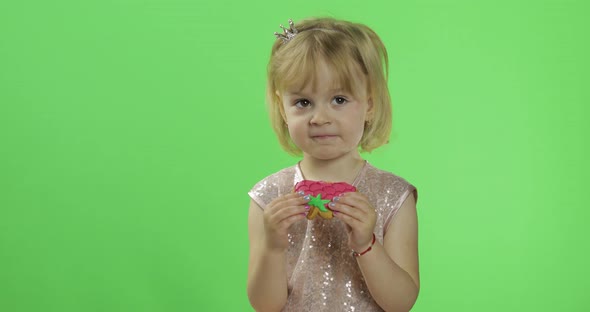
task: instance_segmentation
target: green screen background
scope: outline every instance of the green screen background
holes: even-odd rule
[[[298,161],[281,151],[268,122],[264,100],[265,68],[278,24],[311,16],[326,15],[366,23],[382,36],[391,57],[390,87],[394,105],[394,122],[391,143],[365,156],[375,166],[398,174],[419,187],[421,293],[413,311],[588,311],[589,271],[588,267],[589,135],[589,6],[586,1],[340,1],[258,2],[177,0],[29,1],[0,1],[0,311],[251,311],[246,295],[248,190],[261,178]]]

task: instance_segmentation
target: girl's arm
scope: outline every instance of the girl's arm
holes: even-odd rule
[[[286,252],[288,245],[287,231],[292,224],[305,218],[305,205],[308,200],[301,195],[294,193],[275,199],[264,210],[251,199],[248,224],[249,228],[250,251],[247,287],[248,297],[253,308],[257,311],[280,311],[286,303],[288,295],[287,284]]]
[[[371,294],[377,303],[386,311],[409,311],[416,301],[419,290],[419,271],[418,266],[417,223],[416,202],[412,192],[402,205],[389,226],[382,245],[376,242],[371,251],[357,258],[358,263]]]
[[[280,311],[286,303],[287,297],[287,280],[285,252],[268,250],[265,246],[265,237],[263,219],[263,211],[255,202],[251,200],[249,211],[249,230],[250,250],[247,289],[249,300],[253,308],[257,311]]]

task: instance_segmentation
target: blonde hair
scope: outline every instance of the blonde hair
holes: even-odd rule
[[[314,83],[316,64],[319,60],[325,60],[338,78],[340,87],[349,92],[355,93],[353,82],[357,72],[363,73],[367,84],[369,98],[372,100],[372,118],[366,123],[364,132],[359,144],[361,151],[369,152],[388,142],[391,129],[392,115],[391,102],[387,84],[388,70],[388,58],[386,48],[376,33],[365,25],[329,18],[312,18],[295,23],[298,34],[286,44],[278,38],[273,46],[267,70],[267,99],[272,126],[284,150],[293,155],[301,155],[301,151],[292,141],[286,124],[283,119],[283,107],[279,93],[289,87],[302,88],[308,83]]]

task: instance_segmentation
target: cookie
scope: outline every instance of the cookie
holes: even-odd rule
[[[307,195],[311,195],[311,200],[307,203],[310,207],[307,215],[307,219],[312,220],[318,215],[325,219],[331,219],[333,216],[333,212],[328,207],[329,202],[335,197],[348,192],[356,192],[356,187],[344,182],[330,182],[306,180],[302,180],[295,185],[294,190],[296,192],[303,191]]]

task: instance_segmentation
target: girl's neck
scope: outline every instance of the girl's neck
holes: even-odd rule
[[[310,180],[316,180],[336,182],[345,182],[352,184],[365,163],[365,162],[357,152],[357,155],[350,157],[342,157],[337,159],[323,160],[310,157],[305,154],[299,165],[305,179]]]

